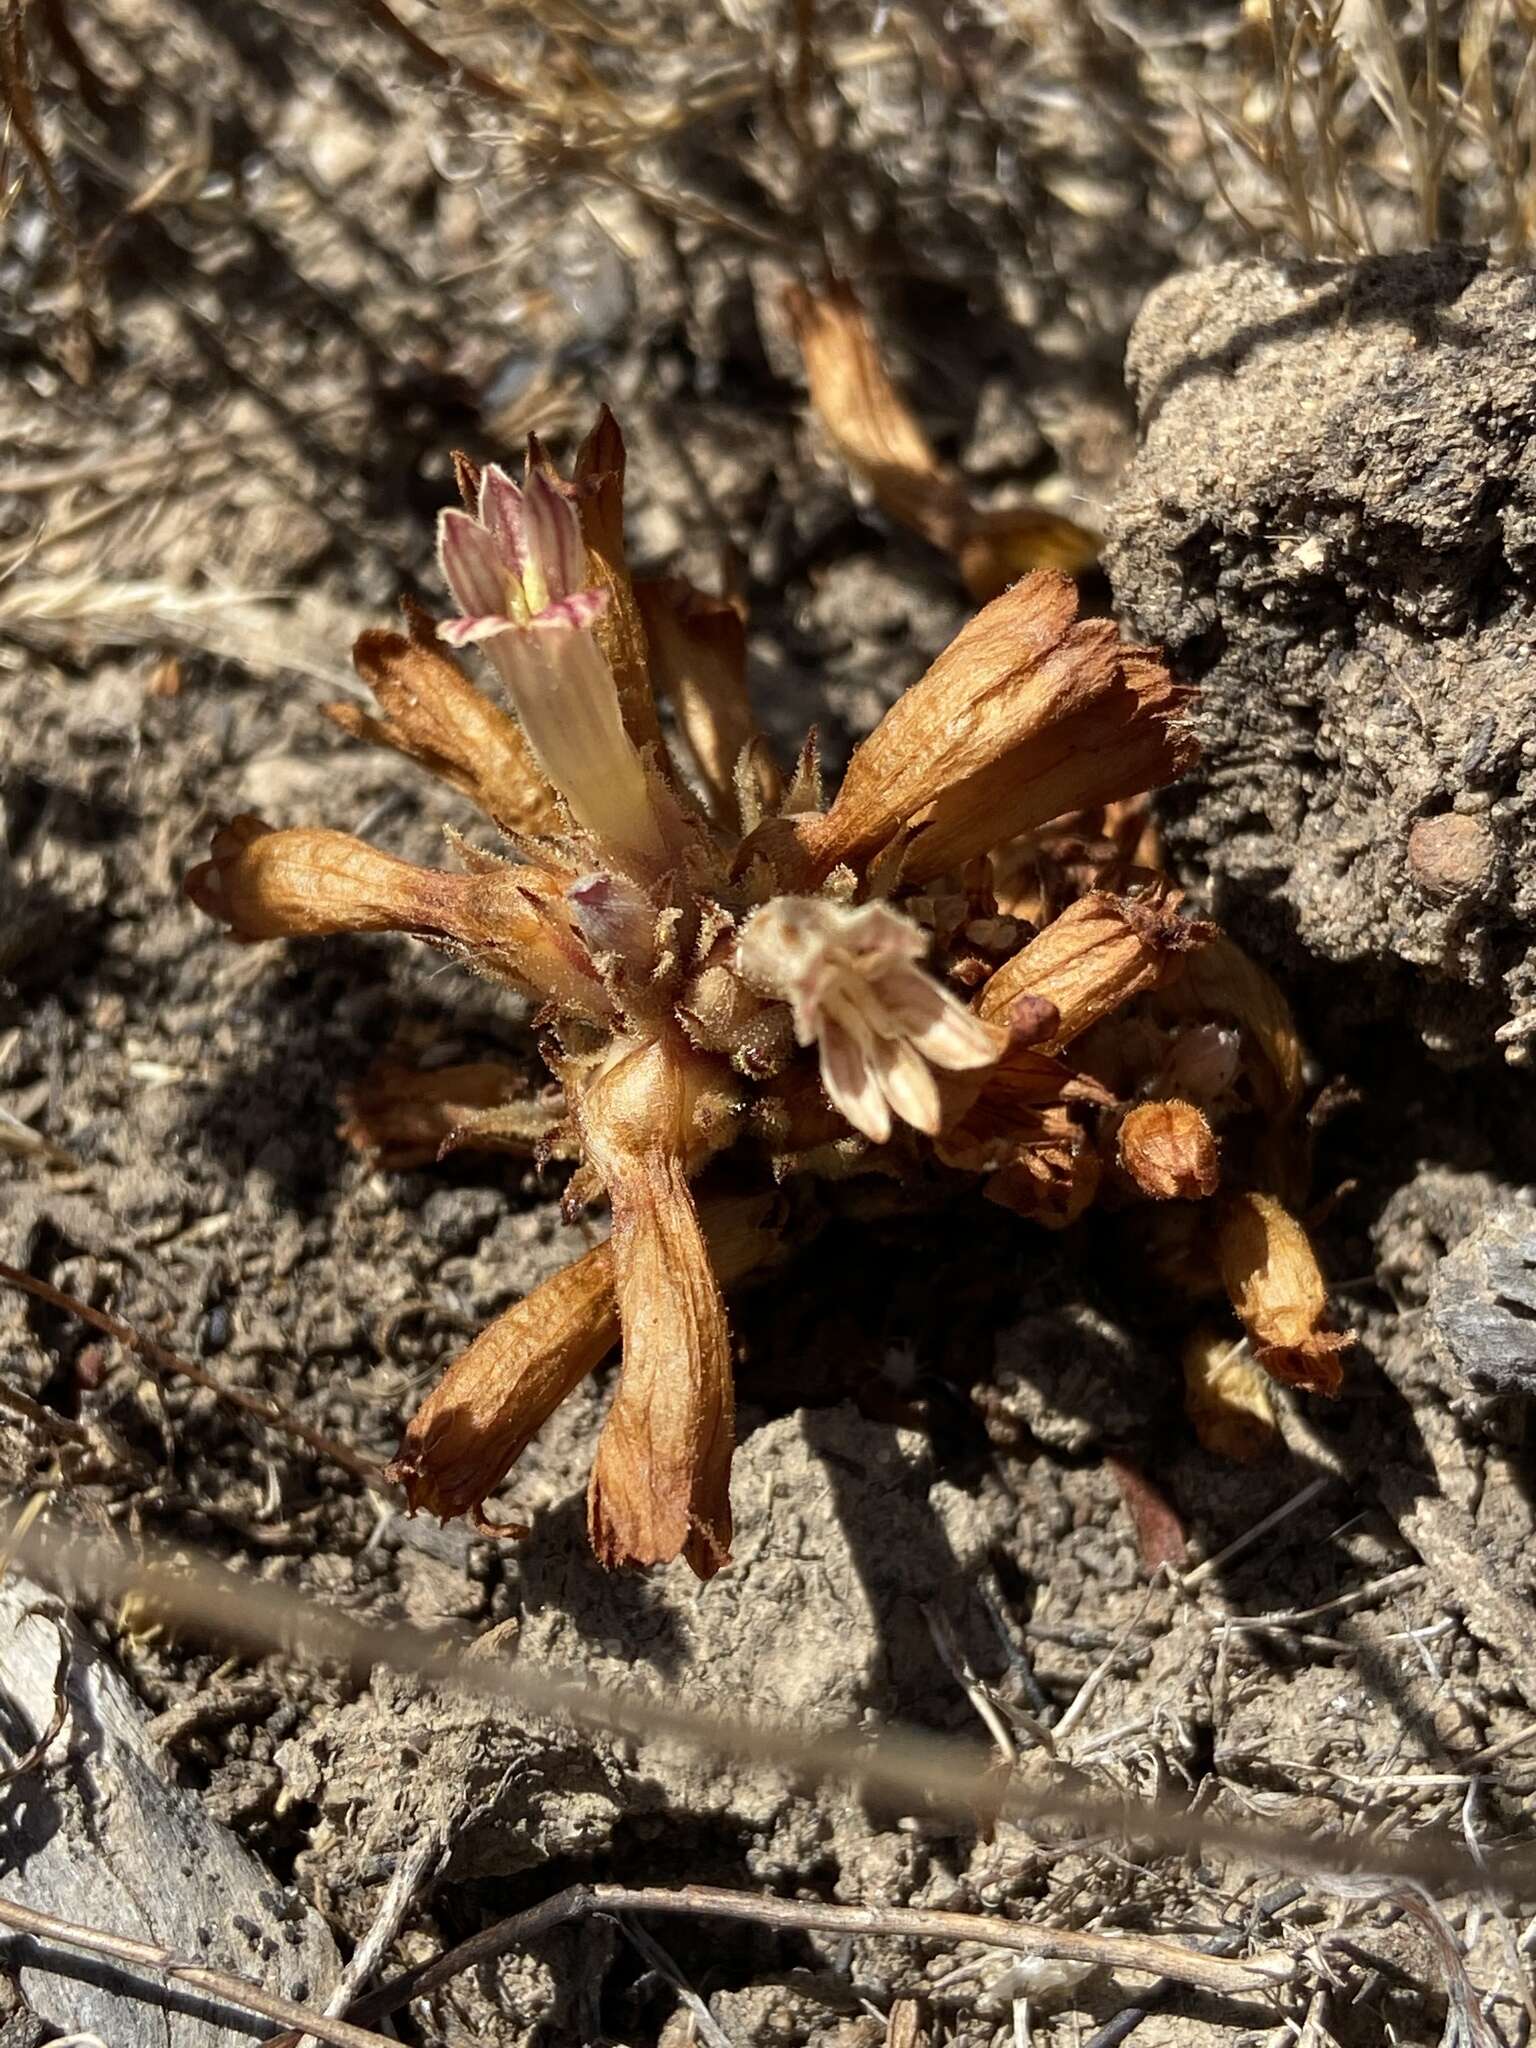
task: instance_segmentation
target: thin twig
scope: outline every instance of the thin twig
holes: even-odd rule
[[[1487,1851],[1481,1868],[1458,1840],[1421,1833],[1405,1841],[1351,1839],[1221,1818],[1173,1801],[1097,1793],[1074,1783],[1020,1781],[1000,1787],[991,1750],[953,1739],[892,1727],[873,1740],[865,1732],[813,1732],[780,1723],[711,1713],[675,1702],[591,1685],[515,1659],[477,1659],[463,1631],[426,1632],[400,1622],[376,1623],[140,1540],[135,1552],[70,1532],[33,1531],[0,1539],[33,1575],[56,1587],[85,1585],[96,1600],[140,1594],[183,1630],[256,1653],[307,1657],[365,1680],[378,1667],[406,1672],[459,1693],[558,1717],[578,1727],[685,1744],[692,1750],[794,1772],[809,1782],[839,1781],[901,1803],[902,1812],[940,1813],[974,1822],[979,1813],[1020,1822],[1059,1819],[1096,1834],[1151,1843],[1181,1853],[1234,1854],[1284,1870],[1359,1872],[1431,1883],[1498,1884],[1516,1898],[1536,1897],[1536,1847]]]
[[[1214,1556],[1186,1573],[1170,1575],[1177,1586],[1187,1591],[1215,1573],[1258,1540],[1309,1503],[1333,1481],[1334,1474],[1324,1474],[1313,1480],[1271,1513],[1264,1517]]]
[[[1011,1769],[1018,1761],[1018,1749],[1011,1732],[989,1690],[972,1668],[947,1614],[936,1602],[923,1603],[922,1611],[940,1659],[967,1696],[995,1742],[1001,1763]],[[1038,1732],[1048,1750],[1055,1753],[1050,1734],[1039,1723],[1030,1723],[1031,1734]]]
[[[1084,1716],[1101,1686],[1145,1615],[1153,1590],[1149,1587],[1138,1608],[1099,1662],[1082,1682],[1076,1694],[1051,1731],[1059,1749]]]
[[[1402,1591],[1427,1577],[1427,1568],[1421,1565],[1407,1565],[1368,1585],[1339,1595],[1306,1609],[1281,1611],[1251,1616],[1236,1615],[1213,1618],[1212,1626],[1241,1629],[1289,1630],[1332,1613],[1355,1609],[1373,1603],[1392,1591]]]
[[[162,1370],[178,1374],[276,1430],[298,1440],[373,1487],[388,1488],[384,1466],[284,1412],[276,1403],[223,1383],[192,1362],[132,1329],[128,1324],[0,1260],[0,1279],[112,1336],[129,1351]]]
[[[378,1968],[381,1959],[396,1938],[422,1886],[441,1866],[447,1846],[441,1826],[428,1826],[398,1862],[372,1923],[353,1953],[325,2003],[324,2011],[331,2018],[345,2018]],[[314,2036],[293,2032],[274,2037],[265,2048],[307,2048]]]
[[[621,1930],[650,1968],[661,1974],[677,1993],[682,2004],[691,2016],[694,2038],[704,2043],[706,2048],[733,2048],[733,2043],[710,2012],[704,2000],[688,1982],[674,1960],[646,1930],[624,1919],[618,1921]]]
[[[749,1921],[781,1931],[818,1931],[844,1936],[886,1936],[944,1943],[972,1942],[1034,1957],[1149,1973],[1224,1996],[1245,1996],[1291,1983],[1299,1973],[1299,1963],[1285,1951],[1271,1950],[1246,1959],[1229,1959],[1162,1938],[1129,1931],[1058,1930],[982,1915],[911,1908],[840,1905],[756,1895],[713,1886],[666,1887],[578,1884],[469,1938],[431,1963],[386,1985],[353,2009],[373,2020],[437,1989],[462,1973],[535,1941],[553,1929],[595,1914],[656,1913]]]
[[[169,1982],[182,1983],[265,2018],[298,2027],[340,2048],[388,2048],[385,2037],[354,2024],[335,2019],[262,1989],[241,1976],[190,1962],[159,1944],[73,1923],[7,1899],[0,1899],[0,1924],[20,1933],[151,1972]],[[28,1958],[29,1966],[63,1973],[60,1960],[45,1956]]]
[[[63,1728],[68,1712],[68,1679],[72,1658],[72,1645],[69,1631],[64,1620],[33,1608],[24,1617],[51,1620],[57,1632],[59,1653],[54,1682],[54,1704],[48,1725],[40,1737],[20,1756],[0,1770],[0,1785],[27,1774],[43,1763],[49,1749]]]

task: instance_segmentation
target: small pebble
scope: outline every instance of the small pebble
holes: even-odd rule
[[[1417,820],[1409,834],[1408,861],[1413,878],[1426,893],[1444,902],[1473,894],[1486,883],[1496,859],[1496,844],[1486,825],[1477,818],[1451,813]]]

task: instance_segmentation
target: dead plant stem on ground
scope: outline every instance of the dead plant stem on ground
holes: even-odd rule
[[[468,1655],[473,1639],[458,1631],[426,1632],[400,1622],[370,1624],[275,1585],[257,1584],[211,1564],[141,1544],[136,1553],[70,1532],[33,1530],[6,1538],[5,1547],[41,1581],[113,1601],[135,1593],[175,1626],[251,1654],[296,1656],[348,1671],[363,1684],[376,1667],[398,1670],[470,1696],[559,1717],[576,1726],[664,1741],[761,1767],[791,1770],[807,1782],[846,1781],[906,1812],[1027,1822],[1049,1819],[1073,1823],[1086,1834],[1136,1840],[1176,1852],[1228,1853],[1285,1870],[1406,1878],[1424,1884],[1497,1889],[1516,1899],[1536,1898],[1536,1846],[1471,1854],[1458,1837],[1419,1835],[1407,1841],[1349,1839],[1215,1818],[1174,1800],[1107,1796],[1072,1787],[1028,1782],[1021,1772],[1001,1786],[992,1749],[908,1729],[889,1729],[876,1740],[838,1730],[808,1734],[798,1726],[701,1712],[670,1700],[598,1687],[513,1660],[494,1663]]]
[[[907,1908],[827,1904],[744,1893],[716,1886],[628,1886],[598,1883],[574,1885],[535,1906],[494,1924],[424,1967],[385,1986],[354,2008],[375,2020],[436,1989],[467,1969],[477,1968],[564,1925],[596,1914],[651,1913],[745,1920],[780,1930],[828,1932],[845,1937],[885,1936],[945,1943],[974,1942],[1045,1960],[1064,1960],[1161,1976],[1220,1995],[1242,1997],[1292,1983],[1300,1968],[1289,1954],[1275,1949],[1249,1958],[1227,1958],[1157,1937],[1128,1931],[1059,1930],[977,1914]]]
[[[130,1325],[6,1263],[0,1261],[0,1280],[104,1332],[156,1369],[173,1373],[215,1394],[219,1399],[299,1442],[374,1488],[390,1490],[381,1464],[283,1411],[277,1404],[224,1383],[175,1352],[134,1330]]]
[[[147,1970],[171,1983],[187,1985],[248,2012],[304,2030],[338,2048],[384,2048],[385,2037],[272,1994],[242,1977],[193,1962],[158,1944],[100,1929],[82,1926],[11,1900],[0,1898],[0,1925],[38,1941],[50,1942],[133,1968]],[[33,1953],[28,1959],[29,1967],[61,1972],[61,1960]]]

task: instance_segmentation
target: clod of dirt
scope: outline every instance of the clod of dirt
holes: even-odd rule
[[[1357,968],[1340,986],[1361,1017],[1408,1013],[1428,1046],[1459,1059],[1527,1057],[1536,1029],[1536,678],[1528,653],[1536,620],[1536,396],[1529,369],[1536,277],[1487,267],[1479,252],[1459,250],[1348,265],[1236,262],[1172,281],[1153,294],[1134,329],[1128,362],[1143,438],[1110,523],[1109,567],[1119,605],[1136,631],[1165,644],[1202,693],[1197,716],[1207,764],[1171,834],[1182,858],[1209,874],[1216,912],[1272,957],[1299,949]]]
[[[277,1756],[289,1801],[316,1805],[320,1817],[300,1866],[326,1894],[333,1913],[362,1929],[377,1906],[376,1884],[390,1875],[397,1860],[429,1837],[441,1844],[435,1875],[456,1883],[512,1874],[556,1855],[592,1854],[607,1842],[621,1810],[612,1748],[583,1734],[456,1695],[445,1695],[380,1668],[368,1692],[284,1745]],[[475,1650],[484,1659],[511,1653],[504,1631],[494,1631]]]

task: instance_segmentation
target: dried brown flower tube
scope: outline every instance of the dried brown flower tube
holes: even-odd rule
[[[344,833],[324,828],[274,829],[248,814],[215,831],[210,860],[188,872],[184,890],[199,908],[227,925],[232,935],[246,944],[280,938],[393,931],[454,944],[480,969],[541,995],[559,999],[593,1015],[605,1015],[609,1006],[599,983],[572,942],[559,907],[559,880],[540,870],[491,865],[481,873],[463,874],[420,868]]]
[[[621,1335],[610,1242],[604,1242],[554,1275],[496,1319],[451,1366],[409,1422],[389,1475],[405,1488],[410,1506],[447,1518],[476,1511],[496,1491],[541,1426],[614,1347]],[[729,1286],[774,1257],[780,1241],[770,1219],[770,1197],[717,1198],[701,1210],[711,1258],[720,1285]]]
[[[388,1475],[404,1488],[409,1506],[447,1518],[479,1510],[550,1415],[610,1351],[620,1335],[610,1248],[605,1242],[563,1269],[492,1322],[451,1366],[410,1421]]]
[[[275,829],[256,816],[245,813],[214,832],[209,860],[188,872],[185,892],[201,910],[226,924],[232,936],[245,944],[280,938],[366,932],[439,930],[468,877],[448,877],[412,865],[347,834],[325,828]]]
[[[599,1441],[589,1492],[589,1526],[594,1550],[602,1562],[652,1564],[682,1554],[702,1579],[730,1560],[729,1474],[734,1446],[734,1405],[730,1343],[724,1304],[688,1182],[689,1156],[696,1149],[699,1116],[688,1054],[659,1041],[621,1048],[579,1094],[576,1113],[589,1157],[606,1184],[612,1206],[613,1278],[625,1343],[619,1384]]]
[[[376,720],[350,701],[323,706],[324,714],[351,736],[392,748],[464,792],[504,829],[521,834],[555,834],[564,828],[552,790],[540,775],[516,722],[478,691],[442,648],[392,633],[372,630],[361,635],[352,650],[355,667],[377,699],[384,717]]]
[[[1070,579],[1044,570],[1028,577],[983,609],[856,750],[830,812],[795,822],[800,843],[818,879],[839,865],[864,865],[899,839],[907,843],[902,875],[914,884],[957,870],[966,861],[1067,811],[1088,807],[1171,780],[1192,762],[1196,751],[1180,720],[1185,696],[1150,652],[1123,646],[1109,621],[1077,621],[1077,593]]]
[[[887,372],[870,324],[852,291],[840,281],[816,293],[796,285],[785,294],[785,304],[803,359],[812,405],[845,463],[868,484],[882,510],[954,558],[973,598],[984,603],[1030,569],[1050,568],[1076,572],[1089,567],[1099,554],[1100,537],[1068,518],[1033,504],[989,510],[974,507],[961,479],[938,458],[921,427]]]
[[[1336,1395],[1343,1379],[1340,1356],[1352,1340],[1327,1328],[1327,1289],[1304,1227],[1271,1196],[1255,1192],[1226,1197],[1219,1206],[1216,1221],[1218,1261],[1227,1293],[1252,1342],[1256,1359],[1273,1378],[1312,1392]]]
[[[1133,998],[1184,972],[1187,960],[1211,937],[1211,927],[1177,916],[1177,895],[1160,886],[1134,896],[1095,891],[1078,899],[991,977],[982,990],[976,1007],[983,1018],[1002,1024],[1024,999],[1047,1000],[1057,1011],[1056,1026],[1034,1041],[1039,1051],[1058,1051]]]

